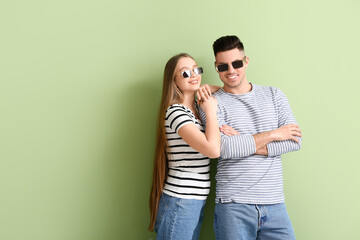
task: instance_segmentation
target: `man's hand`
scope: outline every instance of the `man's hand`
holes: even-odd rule
[[[262,155],[267,156],[268,154],[267,146],[265,144],[265,146],[257,150],[256,150],[255,154],[260,155]]]
[[[277,141],[292,140],[298,143],[300,142],[298,138],[296,137],[302,137],[301,132],[301,131],[298,126],[299,125],[293,124],[287,124],[289,125],[285,125],[275,130],[271,131],[271,139],[272,137],[273,141]]]
[[[267,148],[267,144],[273,141],[279,141],[292,140],[298,143],[301,141],[296,137],[302,137],[301,132],[297,124],[289,124],[281,127],[277,129],[260,133],[253,135],[255,141],[256,147],[256,154],[265,155],[265,150],[266,152],[266,156],[268,153]]]
[[[219,127],[220,131],[226,135],[229,136],[240,135],[240,133],[235,130],[231,127],[227,125],[221,125],[223,126]]]

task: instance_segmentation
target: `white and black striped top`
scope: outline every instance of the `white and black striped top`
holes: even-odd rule
[[[189,146],[178,134],[179,129],[187,124],[194,124],[203,132],[205,132],[201,123],[194,115],[190,109],[180,104],[173,104],[167,110],[165,120],[165,126],[167,139],[169,147],[168,152],[168,161],[169,171],[165,183],[163,192],[169,195],[181,198],[192,199],[198,199],[202,200],[207,198],[210,190],[210,159],[198,152]]]
[[[294,117],[287,99],[279,88],[263,86],[252,84],[252,90],[248,93],[239,95],[227,93],[222,89],[213,94],[217,98],[218,104],[218,110],[217,114],[219,126],[225,124],[234,128],[241,135],[231,136],[231,137],[221,134],[221,152],[218,161],[216,180],[217,180],[216,191],[216,202],[224,203],[231,202],[253,204],[274,204],[284,202],[282,166],[281,158],[281,154],[300,149],[300,144],[292,140],[272,142],[267,144],[268,156],[255,155],[256,148],[254,139],[252,135],[263,132],[276,129],[284,125],[293,123],[297,123]],[[200,114],[204,124],[206,121],[205,114],[200,108]]]

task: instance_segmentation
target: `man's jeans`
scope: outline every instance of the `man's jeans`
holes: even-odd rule
[[[156,239],[159,240],[197,240],[199,237],[201,226],[203,219],[203,213],[206,200],[185,199],[174,197],[168,195],[163,193],[160,199],[158,209],[157,217],[155,225],[155,230],[157,234]]]
[[[215,210],[215,215],[214,226],[216,238],[218,240],[294,240],[295,238],[293,228],[284,203],[268,205],[261,205],[234,203],[216,203]]]

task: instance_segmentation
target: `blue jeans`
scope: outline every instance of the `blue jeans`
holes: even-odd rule
[[[216,238],[218,240],[294,240],[295,236],[291,222],[284,203],[268,205],[261,205],[234,203],[216,203],[215,210],[215,215],[214,226]]]
[[[168,195],[163,193],[160,199],[158,209],[157,217],[155,225],[155,230],[157,234],[156,239],[159,240],[197,240],[199,237],[202,222],[203,218],[203,213],[206,200],[185,199],[174,197]]]

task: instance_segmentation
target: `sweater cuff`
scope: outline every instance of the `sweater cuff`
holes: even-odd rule
[[[255,153],[256,151],[256,146],[255,141],[252,135],[250,134],[242,134],[238,135],[235,135],[230,137],[226,136],[223,136],[222,139],[221,153],[221,157],[227,159],[236,158],[240,158],[249,156]]]

